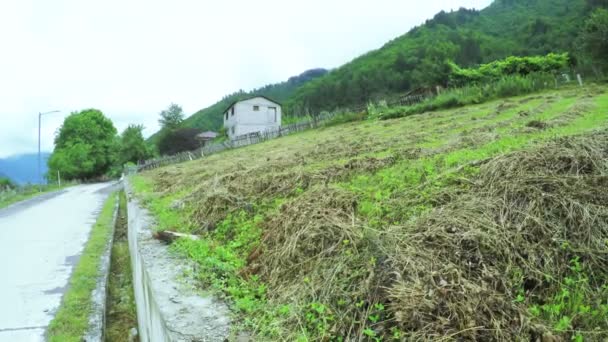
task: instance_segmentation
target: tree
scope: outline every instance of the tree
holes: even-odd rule
[[[598,8],[592,13],[590,17],[585,23],[580,36],[580,40],[584,53],[588,56],[603,69],[607,69],[608,63],[606,59],[608,55],[608,10],[602,8]]]
[[[172,155],[181,152],[194,150],[201,146],[196,137],[201,131],[194,128],[182,128],[172,131],[166,131],[160,139],[158,146],[159,150],[162,155]]]
[[[608,7],[608,0],[587,0],[587,5],[589,9],[594,9],[598,7]]]
[[[145,141],[142,131],[144,130],[144,126],[131,124],[123,132],[120,137],[120,145],[119,154],[120,164],[123,165],[130,162],[133,163],[137,163],[142,160],[150,158],[153,154],[151,149]]]
[[[180,126],[184,119],[184,115],[182,107],[176,104],[172,103],[168,108],[160,113],[160,117],[159,122],[162,128],[166,130],[175,130]]]
[[[10,179],[0,175],[0,192],[9,189],[13,189],[16,187],[15,185]]]
[[[115,163],[117,159],[117,132],[111,120],[104,116],[101,111],[94,109],[90,109],[79,112],[75,112],[66,118],[55,139],[55,149],[48,162],[49,166],[49,175],[54,176],[59,170],[64,179],[92,179],[105,175]]]

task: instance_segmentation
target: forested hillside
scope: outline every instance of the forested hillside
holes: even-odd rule
[[[448,84],[449,67],[447,61],[452,61],[461,66],[466,67],[488,62],[512,55],[544,55],[550,52],[569,52],[574,67],[577,63],[578,53],[575,42],[581,28],[593,7],[605,6],[606,0],[497,0],[482,11],[462,9],[450,13],[440,12],[433,19],[388,43],[379,49],[368,53],[316,80],[301,87],[287,103],[287,112],[291,114],[302,114],[306,112],[315,112],[364,103],[369,100],[407,92],[412,89]]]
[[[197,112],[184,121],[183,126],[188,127],[197,128],[203,130],[220,130],[222,123],[222,113],[231,103],[240,99],[254,95],[263,95],[271,98],[277,101],[281,102],[285,101],[292,96],[297,89],[306,83],[327,73],[326,69],[311,69],[297,76],[291,77],[287,81],[275,84],[268,85],[261,88],[246,92],[242,90],[226,96],[221,100],[213,105]]]

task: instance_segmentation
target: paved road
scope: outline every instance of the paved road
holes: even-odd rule
[[[0,342],[9,341],[42,341],[46,328],[56,312],[66,288],[74,265],[77,261],[104,201],[110,192],[111,183],[84,185],[73,187],[59,193],[50,194],[18,204],[0,211]]]

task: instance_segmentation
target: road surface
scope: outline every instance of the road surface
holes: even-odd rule
[[[9,341],[43,341],[45,331],[59,306],[73,268],[87,240],[93,224],[111,190],[111,183],[76,186],[57,193],[48,194],[23,202],[0,211],[0,342]]]

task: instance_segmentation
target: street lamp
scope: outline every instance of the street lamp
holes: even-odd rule
[[[43,115],[51,114],[61,112],[58,110],[53,110],[55,111],[51,111],[42,113],[39,112],[39,117],[38,138],[38,165],[39,187],[39,191],[42,192],[42,183],[43,183],[42,179],[41,162],[41,119]]]

